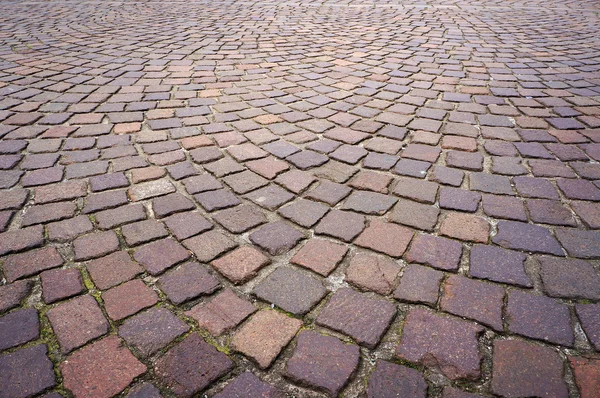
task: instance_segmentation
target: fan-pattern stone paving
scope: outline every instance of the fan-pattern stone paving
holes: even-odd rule
[[[0,397],[316,397],[600,397],[600,5],[594,0],[477,0],[175,1],[0,1]]]

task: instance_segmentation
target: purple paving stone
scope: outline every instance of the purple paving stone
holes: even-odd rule
[[[333,397],[337,396],[347,383],[358,366],[360,355],[360,351],[358,345],[346,344],[334,337],[325,336],[313,331],[304,331],[299,335],[296,350],[288,362],[285,375],[296,382],[326,392]]]
[[[250,372],[246,371],[234,379],[220,392],[213,396],[216,398],[243,398],[247,397],[264,398],[283,398],[285,395],[279,390],[267,383],[262,381],[256,376]]]
[[[540,273],[546,294],[552,297],[558,297],[576,299],[600,300],[600,276],[589,261],[577,259],[567,259],[544,256],[537,259],[540,261]]]
[[[498,224],[498,234],[491,239],[496,244],[511,249],[523,250],[538,253],[552,254],[559,256],[564,256],[562,249],[555,238],[551,235],[550,231],[546,228],[538,226],[519,222],[507,221],[500,221]]]
[[[561,228],[556,230],[556,236],[569,255],[574,257],[583,258],[600,258],[600,231],[588,231],[573,229],[567,229]]]
[[[392,303],[382,299],[371,298],[364,294],[359,293],[349,288],[344,288],[338,290],[327,303],[317,318],[317,324],[333,329],[346,334],[353,338],[360,344],[372,349],[377,345],[383,335],[387,330],[393,319],[396,313],[396,308]]]
[[[284,222],[274,222],[262,227],[250,235],[250,240],[255,244],[267,251],[272,255],[277,255],[285,253],[297,245],[299,241],[305,238],[303,233]]]
[[[407,316],[404,325],[401,342],[396,351],[396,356],[402,359],[429,367],[437,368],[450,379],[466,379],[475,380],[480,377],[480,363],[482,358],[478,346],[478,336],[484,329],[475,323],[436,314],[420,308],[411,310]]]
[[[531,293],[517,290],[513,290],[509,292],[506,310],[509,331],[528,337],[547,341],[553,343],[569,347],[573,346],[574,338],[573,331],[570,322],[570,318],[569,307],[551,298],[544,296],[538,296]]]
[[[422,373],[414,369],[385,361],[378,360],[375,370],[369,377],[367,392],[367,398],[396,397],[426,398],[427,393],[427,385]]]
[[[576,304],[576,312],[581,322],[582,327],[593,346],[598,350],[600,350],[600,304]]]
[[[235,364],[224,354],[218,351],[212,346],[207,343],[198,335],[194,333],[172,348],[156,362],[155,371],[156,376],[171,390],[179,397],[189,397],[207,388],[210,384],[231,371]]]
[[[491,280],[497,282],[512,284],[525,287],[532,287],[533,285],[530,279],[524,269],[524,263],[526,256],[522,253],[499,248],[494,246],[480,245],[474,245],[470,253],[470,267],[469,272],[472,277]]]
[[[8,354],[0,355],[0,396],[8,398],[24,398],[36,395],[55,385],[56,381],[52,363],[47,356],[47,345],[37,345],[30,347],[24,348]]]
[[[219,281],[213,276],[202,266],[196,262],[188,262],[169,272],[159,278],[158,285],[163,292],[167,295],[168,299],[175,304],[181,304],[187,301],[202,295],[207,295],[215,291],[219,286]]]
[[[37,339],[40,333],[40,328],[38,315],[38,311],[33,308],[24,308],[12,312],[0,317],[0,351]]]

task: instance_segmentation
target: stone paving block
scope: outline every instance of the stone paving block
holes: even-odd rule
[[[124,225],[121,229],[125,241],[129,246],[133,246],[151,241],[160,238],[164,238],[169,234],[163,224],[153,219],[150,219],[131,224]]]
[[[149,383],[143,383],[137,385],[130,389],[128,394],[125,396],[128,398],[163,398],[158,389],[153,385]],[[55,397],[58,398],[60,397]]]
[[[186,262],[180,266],[162,275],[158,280],[158,286],[167,296],[169,300],[175,304],[180,304],[197,297],[201,295],[208,295],[215,291],[220,285],[218,280],[213,276],[202,266],[195,262]]]
[[[477,242],[486,244],[489,238],[490,224],[483,218],[469,214],[455,213],[448,213],[446,217],[442,222],[440,229],[440,233],[443,235],[462,240]]]
[[[91,295],[84,295],[59,304],[55,307],[49,310],[46,314],[57,338],[62,352],[67,353],[108,332],[108,323],[96,301]]]
[[[274,387],[267,383],[262,381],[250,372],[246,371],[234,379],[220,392],[213,396],[216,398],[253,397],[270,398],[283,398],[284,394]]]
[[[595,231],[560,228],[555,231],[557,237],[561,244],[570,256],[581,258],[600,258],[600,231]]]
[[[113,252],[119,249],[119,243],[117,235],[112,231],[106,231],[104,232],[95,232],[76,238],[73,243],[75,254],[74,260],[78,261],[82,261],[104,256]]]
[[[241,203],[239,199],[232,193],[224,189],[206,192],[194,195],[194,197],[206,211],[210,212],[235,206]]]
[[[76,268],[71,268],[67,269],[56,269],[45,271],[40,275],[42,286],[42,297],[45,303],[48,304],[77,295],[85,291],[85,287],[83,281],[80,271]]]
[[[406,255],[407,262],[413,262],[427,265],[444,270],[454,270],[458,269],[459,264],[462,251],[462,247],[460,243],[446,238],[428,235],[417,235],[414,240],[409,251]]]
[[[409,229],[392,223],[388,223],[374,220],[370,224],[356,239],[354,243],[359,246],[366,247],[393,257],[400,257],[404,253],[410,242],[413,236],[413,232]]]
[[[301,315],[306,313],[320,301],[326,295],[326,290],[320,281],[303,273],[288,267],[280,267],[270,274],[257,285],[254,287],[253,292],[258,298],[273,304],[286,311],[297,315]]]
[[[292,339],[296,334],[302,325],[301,321],[272,310],[262,310],[255,314],[233,337],[231,344],[238,351],[253,359],[258,365],[262,369],[268,368],[273,362],[282,350]]]
[[[176,264],[181,262],[190,257],[190,254],[181,244],[170,238],[160,240],[156,241],[139,248],[134,253],[133,257],[138,262],[152,275],[157,275]]]
[[[500,332],[503,332],[502,310],[505,291],[502,286],[470,279],[459,275],[452,275],[446,281],[444,285],[440,307],[443,310],[458,316],[472,319],[484,324]]]
[[[574,372],[576,382],[582,398],[593,398],[596,393],[600,390],[600,364],[598,360],[575,357],[569,357],[569,362]]]
[[[291,258],[290,262],[304,267],[324,276],[328,276],[342,260],[347,252],[348,248],[340,244],[321,239],[316,239],[312,238]]]
[[[474,245],[470,252],[470,263],[469,274],[473,277],[478,278],[525,287],[532,287],[533,285],[529,276],[525,273],[524,264],[526,257],[523,253],[504,249],[493,246],[481,245]]]
[[[3,387],[2,395],[6,397],[23,398],[36,395],[56,385],[56,379],[53,369],[53,365],[47,355],[48,350],[47,346],[43,344],[39,344],[34,346],[23,348],[13,352],[0,355],[0,383]]]
[[[43,271],[61,266],[64,262],[64,260],[55,247],[47,247],[13,255],[6,258],[3,265],[3,273],[9,283],[21,278],[37,274]]]
[[[544,296],[538,296],[528,292],[517,290],[513,290],[508,293],[508,298],[506,310],[509,331],[531,338],[538,339],[565,346],[572,346],[574,341],[574,336],[570,321],[569,307],[551,298]]]
[[[236,284],[242,283],[254,277],[259,270],[270,262],[270,259],[253,247],[246,246],[242,246],[221,257],[211,262],[211,265],[219,271],[223,275],[231,281]]]
[[[494,393],[505,397],[528,396],[546,396],[565,397],[569,396],[566,384],[563,379],[563,364],[561,359],[555,351],[549,348],[518,340],[495,340],[494,345],[492,383],[491,388]]]
[[[527,222],[527,214],[522,200],[518,198],[502,195],[483,194],[483,210],[485,214],[491,217],[503,219],[507,219]]]
[[[252,191],[267,185],[270,181],[249,170],[247,170],[239,173],[233,174],[223,177],[223,181],[237,194],[245,194]]]
[[[395,281],[400,271],[401,267],[395,262],[389,259],[367,253],[359,252],[350,261],[349,267],[346,270],[346,280],[360,289],[373,291],[379,294],[386,295],[392,291],[395,285]]]
[[[43,243],[44,238],[43,233],[43,227],[39,225],[27,228],[0,233],[0,256],[33,248],[40,247]]]
[[[600,304],[576,304],[576,312],[581,322],[583,329],[591,343],[597,350],[600,346]]]
[[[267,186],[256,190],[244,196],[256,204],[269,210],[273,211],[292,200],[296,196],[275,184],[271,184]]]
[[[396,309],[393,304],[385,300],[376,298],[372,298],[348,288],[338,289],[329,300],[319,315],[316,320],[317,324],[324,326],[348,335],[360,344],[369,348],[374,348],[379,342],[383,335],[389,327],[396,313]]]
[[[153,200],[152,208],[156,216],[160,218],[168,216],[174,213],[195,209],[194,203],[189,199],[183,195],[179,193],[174,193],[165,196],[159,197]]]
[[[356,213],[334,209],[329,212],[317,225],[314,230],[316,234],[321,234],[330,236],[347,242],[351,241],[362,232],[365,227],[365,217]]]
[[[439,287],[444,275],[441,271],[434,270],[430,268],[414,264],[409,264],[404,270],[398,286],[393,295],[397,300],[434,305],[437,303],[439,292]]]
[[[48,237],[50,240],[62,242],[68,241],[73,239],[92,230],[93,226],[90,220],[87,216],[81,215],[73,218],[53,223],[47,224]]]
[[[33,308],[24,308],[8,313],[0,318],[0,351],[26,343],[39,338],[40,332],[40,327],[38,311]]]
[[[104,290],[131,279],[143,272],[143,268],[138,263],[134,262],[126,251],[120,251],[98,259],[90,261],[86,267],[94,283],[100,290]]]
[[[147,218],[146,210],[142,204],[132,204],[113,209],[102,211],[95,214],[96,222],[100,229],[111,229],[120,225],[136,221],[139,221]]]
[[[109,336],[86,347],[70,355],[60,366],[64,381],[64,387],[72,392],[75,397],[89,397],[108,398],[117,394],[127,387],[135,378],[146,372],[146,366],[136,359],[117,336]]]
[[[197,212],[187,212],[183,213],[178,213],[164,219],[166,226],[177,239],[182,240],[209,230],[213,228],[213,224]]]
[[[451,379],[469,379],[476,380],[481,376],[480,363],[482,359],[478,345],[478,336],[483,331],[482,327],[474,323],[436,314],[420,308],[410,310],[406,318],[402,333],[402,340],[396,350],[396,356],[407,361],[438,369],[446,376]]]
[[[102,295],[102,299],[107,313],[110,318],[117,321],[136,313],[143,309],[156,304],[158,300],[157,294],[142,281],[138,279],[134,279],[123,284],[105,291]]]
[[[279,214],[303,227],[308,228],[312,227],[315,224],[329,211],[328,207],[320,203],[300,198],[296,201],[286,206],[279,209]]]
[[[251,303],[241,298],[230,289],[225,289],[208,302],[201,303],[195,306],[190,310],[186,312],[186,315],[192,317],[198,322],[199,326],[206,329],[214,336],[218,336],[225,332],[234,328],[257,310]]]
[[[314,182],[317,179],[309,173],[304,171],[298,170],[291,170],[287,172],[278,176],[275,181],[287,189],[297,194],[302,192]]]
[[[417,370],[378,359],[375,371],[369,377],[367,392],[367,397],[371,398],[389,396],[402,396],[418,398],[426,398],[428,386],[422,374]]]
[[[322,335],[313,331],[304,331],[299,335],[296,349],[292,357],[288,360],[286,368],[285,375],[295,382],[319,390],[327,392],[331,396],[336,397],[347,383],[358,366],[360,355],[359,346],[346,344],[334,337]]]
[[[577,259],[567,259],[545,256],[537,258],[540,264],[540,273],[546,294],[552,297],[559,297],[566,298],[596,300],[600,299],[600,276],[593,266],[591,262]]]
[[[397,199],[389,196],[373,192],[361,191],[355,191],[345,200],[340,209],[345,210],[352,210],[361,213],[376,215],[381,215],[388,211],[393,206]]]
[[[524,250],[535,253],[539,253],[552,254],[558,256],[565,256],[558,242],[552,235],[548,229],[543,227],[519,222],[507,221],[500,221],[497,226],[499,232],[492,238],[492,242],[506,248],[520,250]]]
[[[29,295],[33,286],[33,281],[29,280],[22,280],[0,286],[0,313],[10,310],[20,305],[23,300]]]
[[[164,347],[177,337],[188,331],[190,327],[166,308],[153,308],[127,319],[119,328],[118,332],[120,337],[140,352],[144,356],[148,356],[152,355]]]
[[[312,199],[326,203],[333,206],[349,195],[352,190],[344,185],[335,183],[325,180],[323,180],[316,188],[308,192],[306,196],[308,199]]]
[[[255,244],[268,252],[272,255],[277,255],[285,253],[297,245],[299,241],[305,238],[305,235],[296,229],[281,221],[280,221],[267,224],[251,234],[249,238]]]

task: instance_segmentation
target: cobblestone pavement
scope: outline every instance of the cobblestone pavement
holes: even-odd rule
[[[0,397],[157,397],[161,396],[270,397],[600,397],[600,4],[596,1],[355,1],[348,2],[154,1],[0,1]]]

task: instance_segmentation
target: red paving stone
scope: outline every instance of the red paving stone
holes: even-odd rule
[[[121,394],[129,396],[382,396],[386,394],[420,397],[539,396],[597,396],[600,352],[600,129],[600,48],[596,39],[600,10],[593,0],[415,2],[408,0],[369,3],[362,0],[295,3],[195,2],[102,3],[76,0],[61,8],[54,2],[0,1],[0,198],[0,396],[20,397],[44,394],[105,397]],[[449,386],[437,373],[460,382]],[[327,349],[340,357],[321,355]]]

